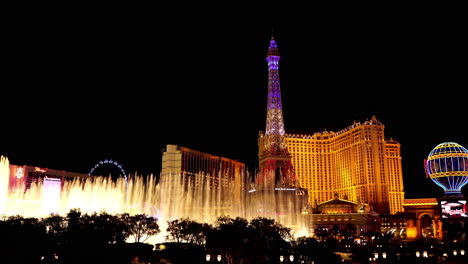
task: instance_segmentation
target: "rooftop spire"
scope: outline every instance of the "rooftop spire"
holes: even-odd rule
[[[267,58],[271,56],[275,56],[279,57],[280,56],[278,48],[276,42],[274,38],[273,33],[272,34],[267,54]]]
[[[269,135],[273,135],[284,136],[284,126],[282,109],[281,96],[279,74],[279,60],[280,58],[278,48],[275,41],[272,35],[270,42],[266,59],[268,63],[269,74],[268,79],[268,94],[267,111],[266,132],[265,134]]]
[[[296,179],[293,166],[291,162],[291,157],[288,151],[286,142],[282,108],[279,72],[279,65],[280,55],[274,38],[272,35],[269,45],[266,59],[268,66],[268,87],[267,110],[266,126],[265,133],[259,137],[259,157],[260,173],[256,180],[259,185],[261,183],[270,186],[299,187],[298,183]]]

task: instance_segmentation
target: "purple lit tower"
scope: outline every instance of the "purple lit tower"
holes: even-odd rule
[[[266,129],[264,134],[260,131],[258,142],[259,150],[258,154],[260,171],[256,181],[256,185],[264,184],[264,185],[280,187],[297,187],[297,182],[293,166],[291,160],[291,156],[288,150],[284,135],[285,133],[283,117],[281,95],[279,75],[279,63],[280,55],[274,37],[271,38],[266,58],[268,65],[268,91],[267,112]]]
[[[308,197],[307,190],[300,187],[296,178],[293,165],[291,161],[291,156],[288,150],[285,135],[281,98],[279,75],[279,62],[280,56],[274,37],[271,38],[266,58],[268,65],[268,89],[267,112],[266,128],[265,133],[259,132],[258,144],[259,170],[255,180],[254,187],[249,192],[248,196],[250,216],[261,216],[275,219],[284,225],[298,229],[304,228],[301,212],[310,207],[308,204]]]

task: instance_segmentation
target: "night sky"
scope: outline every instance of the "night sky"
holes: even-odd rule
[[[274,31],[280,53],[280,79],[286,132],[320,132],[326,129],[336,131],[375,115],[385,126],[386,137],[400,141],[406,198],[435,197],[443,195],[442,189],[426,178],[423,162],[433,148],[441,142],[454,141],[468,148],[466,133],[467,79],[466,18],[457,13],[458,8],[377,8],[371,11],[353,7],[312,7],[307,14],[296,15],[280,8],[219,8],[215,12],[198,5],[182,9],[174,7],[117,6],[65,7],[59,11],[41,6],[40,13],[32,7],[12,10],[6,24],[6,31],[3,37],[2,72],[0,154],[9,157],[9,163],[86,173],[100,160],[114,159],[130,173],[159,174],[163,149],[166,144],[175,144],[244,162],[252,171],[257,165],[257,132],[265,128],[268,72],[265,57],[270,37]]]

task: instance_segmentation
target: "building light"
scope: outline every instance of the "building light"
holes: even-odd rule
[[[46,169],[43,169],[39,167],[36,167],[34,168],[36,172],[46,172]]]
[[[18,179],[24,177],[24,168],[22,167],[18,167],[16,171],[16,176]]]

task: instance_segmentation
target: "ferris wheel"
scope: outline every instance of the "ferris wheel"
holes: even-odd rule
[[[122,165],[118,163],[118,162],[111,159],[107,159],[100,161],[97,163],[95,165],[90,171],[88,174],[88,175],[92,175],[93,172],[99,167],[107,164],[110,165],[117,167],[120,172],[121,176],[122,176],[126,179],[124,180],[127,181],[127,176],[125,171],[122,167]]]

